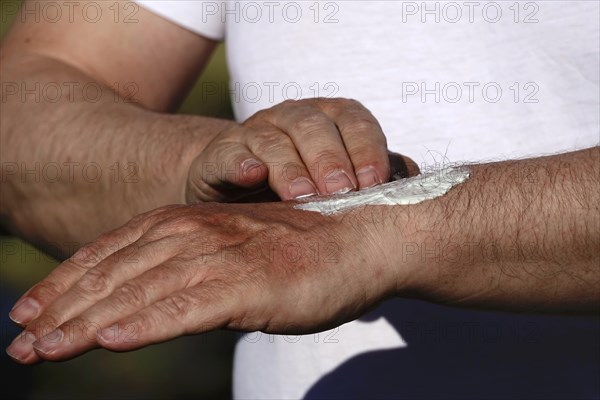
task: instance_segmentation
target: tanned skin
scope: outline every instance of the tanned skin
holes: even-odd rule
[[[140,216],[83,249],[25,294],[10,315],[26,329],[6,351],[18,362],[29,364],[44,360],[65,360],[97,347],[124,352],[187,334],[196,334],[219,328],[298,334],[317,332],[352,320],[381,301],[394,296],[412,297],[449,305],[523,312],[597,314],[600,302],[600,147],[585,150],[546,157],[468,166],[471,177],[441,197],[408,206],[367,206],[345,213],[327,216],[294,208],[295,202],[231,205],[213,203],[162,208]],[[293,263],[286,256],[289,242],[301,257]]]

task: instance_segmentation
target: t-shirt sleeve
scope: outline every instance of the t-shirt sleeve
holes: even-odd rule
[[[219,8],[219,3],[213,1],[167,0],[133,0],[146,9],[191,31],[211,39],[218,40],[224,40],[225,25],[222,20]]]

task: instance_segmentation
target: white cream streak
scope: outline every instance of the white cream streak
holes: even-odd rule
[[[426,200],[430,200],[444,195],[454,186],[466,181],[469,177],[470,172],[467,167],[448,167],[443,169],[400,180],[394,181],[371,188],[355,192],[324,197],[303,198],[302,203],[298,204],[293,208],[309,211],[318,212],[325,215],[332,215],[366,205],[407,205],[416,204]]]

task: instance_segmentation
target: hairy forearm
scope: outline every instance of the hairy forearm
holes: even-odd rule
[[[587,150],[540,158],[468,166],[471,178],[451,189],[445,196],[411,206],[375,207],[363,212],[379,214],[375,209],[385,209],[385,224],[388,234],[392,263],[399,283],[397,293],[404,296],[413,296],[441,303],[465,306],[524,311],[583,312],[597,311],[600,303],[600,147]]]
[[[4,228],[41,246],[58,256],[69,254],[101,233],[122,224],[135,215],[160,206],[184,201],[184,188],[189,166],[193,159],[219,131],[230,125],[230,121],[192,116],[178,116],[151,112],[117,95],[108,87],[77,70],[57,60],[34,54],[2,56],[2,90],[1,133],[2,185],[0,208],[1,221]],[[53,91],[57,87],[61,88],[60,93]]]

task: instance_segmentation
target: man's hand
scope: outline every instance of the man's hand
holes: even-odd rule
[[[111,19],[116,7],[124,11],[135,4],[118,1],[94,3],[103,17],[93,25],[79,14],[54,21],[18,18],[2,41],[2,85],[12,89],[0,108],[0,157],[4,164],[0,197],[0,228],[33,242],[61,260],[100,234],[123,224],[135,215],[169,204],[186,203],[202,201],[264,200],[263,193],[254,193],[271,187],[276,198],[288,199],[317,192],[323,194],[363,187],[387,180],[390,174],[385,139],[377,122],[358,102],[340,99],[287,102],[256,114],[242,125],[229,120],[197,116],[171,115],[191,87],[216,46],[216,42],[187,30],[143,8],[136,9],[137,24]],[[55,99],[28,92],[23,88],[63,87]],[[28,0],[24,9],[44,8],[43,2]],[[99,96],[91,98],[87,86],[96,88]],[[73,217],[86,223],[72,224]],[[80,37],[86,37],[86,46],[81,45]]]
[[[235,201],[267,186],[283,200],[318,194],[331,194],[366,188],[388,181],[390,173],[385,137],[377,121],[369,111],[357,101],[345,99],[307,99],[296,101],[286,101],[269,109],[258,112],[242,124],[233,126],[217,135],[195,160],[190,171],[186,193],[187,202],[192,203],[200,201]]]
[[[26,293],[11,312],[11,318],[27,328],[6,351],[20,363],[67,359],[99,345],[116,351],[130,350],[185,334],[197,333],[222,327],[278,333],[306,333],[322,330],[349,321],[389,295],[409,296],[445,304],[517,311],[597,313],[600,302],[599,286],[600,228],[600,147],[548,157],[469,166],[470,178],[441,197],[409,206],[367,206],[329,217],[293,209],[290,202],[259,204],[172,206],[142,215],[112,233],[104,235],[53,271],[49,277]]]
[[[381,256],[383,252],[378,231],[369,231],[346,218],[333,218],[292,209],[293,203],[169,206],[138,216],[124,226],[101,237],[55,269],[48,277],[25,294],[11,313],[12,319],[28,326],[7,351],[17,361],[28,364],[41,360],[65,360],[99,346],[118,351],[131,350],[186,334],[195,334],[219,328],[296,334],[320,331],[353,319],[394,290],[395,283]]]

